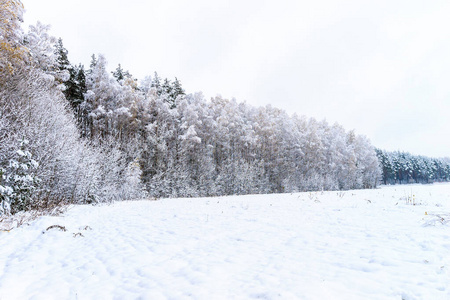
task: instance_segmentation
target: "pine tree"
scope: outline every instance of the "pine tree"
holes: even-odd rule
[[[63,92],[66,98],[70,103],[72,108],[77,112],[78,110],[78,106],[84,101],[83,93],[86,92],[85,83],[83,88],[80,84],[78,77],[80,71],[84,72],[81,65],[78,67],[71,65],[68,56],[68,50],[64,47],[63,42],[61,38],[59,38],[55,46],[55,50],[58,72],[66,72],[69,74],[68,79],[64,84],[65,88]]]
[[[63,46],[63,42],[61,38],[59,38],[55,46],[55,52],[57,56],[57,62],[59,71],[60,70],[69,70],[71,66],[68,57],[68,50]]]
[[[124,80],[126,78],[130,78],[132,77],[129,71],[124,71],[120,64],[119,64],[115,71],[111,72],[114,78],[119,82],[122,80]]]
[[[171,87],[170,90],[169,95],[171,99],[172,104],[171,104],[170,108],[174,109],[177,105],[178,97],[181,96],[185,96],[185,92],[183,88],[182,87],[181,83],[175,76],[175,81],[173,82]]]
[[[20,211],[29,210],[32,205],[32,194],[36,188],[39,180],[34,174],[34,169],[38,168],[38,163],[33,159],[31,154],[28,150],[28,140],[22,140],[20,144],[20,149],[17,150],[13,159],[11,159],[7,165],[0,169],[0,215],[3,214],[15,213]]]
[[[161,84],[160,79],[156,71],[154,74],[154,75],[151,86],[153,88],[156,90],[156,93],[159,97],[163,92]]]
[[[97,64],[97,59],[94,53],[93,55],[92,53],[90,65],[90,70],[89,68],[88,73],[89,75],[96,66]]]
[[[70,78],[65,84],[67,88],[64,91],[66,98],[69,102],[74,110],[78,113],[79,106],[84,100],[84,94],[87,91],[86,86],[86,77],[84,69],[84,66],[80,64],[81,65],[70,67],[69,71],[70,73]]]
[[[170,80],[169,81],[166,77],[162,86],[162,92],[161,97],[163,97],[164,102],[168,103],[170,109],[175,107],[175,99],[172,98],[172,88]]]

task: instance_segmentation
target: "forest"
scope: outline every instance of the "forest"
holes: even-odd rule
[[[407,152],[396,151],[392,152],[376,149],[382,171],[382,184],[389,184],[427,183],[440,182],[445,182],[450,181],[450,159],[446,158],[431,158],[424,156],[413,155]]]
[[[304,191],[374,188],[380,183],[426,182],[449,179],[449,163],[425,158],[416,159],[417,164],[406,167],[403,161],[411,159],[408,155],[391,153],[374,149],[367,137],[345,130],[342,126],[297,115],[289,115],[284,111],[271,106],[257,107],[220,97],[207,99],[200,93],[186,93],[179,79],[161,79],[156,72],[142,80],[138,80],[120,65],[112,72],[107,71],[107,59],[102,55],[93,55],[89,68],[70,62],[62,40],[49,35],[49,26],[38,23],[25,32],[20,25],[24,9],[19,0],[0,1],[0,59],[0,214],[13,214],[22,210],[49,209],[65,203],[91,203],[147,197],[191,197],[261,193],[282,193]],[[430,169],[417,171],[416,165]]]

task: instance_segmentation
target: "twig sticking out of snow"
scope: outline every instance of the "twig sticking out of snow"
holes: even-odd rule
[[[63,226],[59,225],[54,225],[50,226],[45,230],[48,231],[51,229],[59,229],[60,231],[64,231],[64,232],[68,230]]]

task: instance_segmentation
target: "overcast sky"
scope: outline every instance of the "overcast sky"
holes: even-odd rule
[[[71,62],[89,65],[90,57],[93,53],[105,55],[112,71],[119,63],[136,77],[142,79],[156,71],[163,77],[178,77],[188,92],[202,91],[208,98],[218,94],[257,106],[270,105],[295,113],[342,124],[347,130],[355,129],[357,133],[366,135],[376,147],[438,157],[450,156],[450,2],[446,0],[421,1],[409,0],[341,0],[337,1],[325,0],[228,1],[216,0],[158,0],[154,1],[132,0],[22,0],[27,11],[24,16],[27,26],[39,20],[43,23],[52,25],[51,34],[62,38]]]

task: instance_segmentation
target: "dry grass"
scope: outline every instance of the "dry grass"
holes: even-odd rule
[[[15,228],[22,227],[20,226],[28,225],[34,220],[40,217],[45,215],[52,216],[58,216],[65,212],[71,206],[67,205],[62,205],[51,208],[53,209],[46,209],[32,210],[24,212],[19,212],[15,214],[2,216],[0,218],[0,231],[6,231],[8,232]]]

